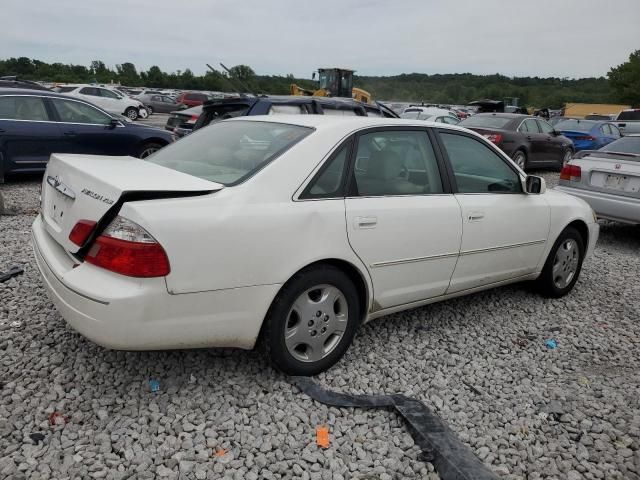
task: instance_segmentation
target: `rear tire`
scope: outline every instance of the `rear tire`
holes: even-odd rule
[[[147,143],[142,146],[138,151],[137,158],[143,159],[154,153],[164,147],[164,145],[154,142],[150,142],[152,143]]]
[[[548,297],[557,298],[564,296],[572,290],[579,277],[584,257],[585,247],[583,240],[579,232],[574,227],[567,227],[559,236],[552,248],[546,261],[541,274],[536,281],[538,288],[543,295]]]
[[[146,110],[147,110],[149,115],[152,115],[154,112],[152,107],[150,106],[145,106]]]
[[[558,171],[561,171],[564,166],[565,165],[571,160],[573,155],[573,151],[569,148],[567,148],[563,153],[563,157],[561,162],[559,166],[558,167]]]
[[[138,118],[138,111],[137,109],[133,107],[130,107],[125,110],[125,116],[134,121]]]
[[[338,268],[328,265],[310,267],[301,271],[285,284],[274,300],[265,319],[264,344],[272,362],[277,368],[286,374],[308,376],[317,374],[331,367],[343,356],[351,343],[360,320],[360,304],[357,289],[347,275]]]
[[[525,152],[521,150],[517,150],[514,154],[513,157],[513,161],[524,171],[526,171],[527,165],[527,157]]]

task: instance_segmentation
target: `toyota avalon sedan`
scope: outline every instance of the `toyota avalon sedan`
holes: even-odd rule
[[[510,283],[534,279],[543,295],[561,297],[574,289],[583,261],[593,250],[599,231],[592,209],[581,199],[546,189],[543,178],[525,175],[507,156],[480,135],[455,126],[411,120],[311,115],[243,117],[217,122],[161,150],[146,159],[53,154],[43,181],[41,211],[33,226],[33,247],[44,284],[57,308],[72,327],[96,343],[114,349],[156,349],[206,347],[239,347],[247,349],[262,341],[276,366],[290,374],[311,375],[325,370],[342,357],[362,323],[395,312]]]

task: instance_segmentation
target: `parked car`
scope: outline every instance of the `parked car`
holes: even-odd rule
[[[161,129],[136,124],[123,118],[111,115],[92,104],[79,99],[52,92],[32,90],[25,90],[13,89],[0,89],[0,182],[8,174],[26,172],[43,172],[51,154],[56,153],[96,154],[101,155],[128,155],[143,158],[158,150],[172,141],[172,135]]]
[[[606,122],[594,120],[586,120],[576,119],[574,120],[566,120],[555,125],[555,129],[559,131],[573,142],[575,151],[586,150],[596,150],[609,143],[621,137],[621,133],[616,126],[610,122]]]
[[[570,194],[582,199],[591,205],[598,217],[620,222],[634,224],[640,224],[640,135],[632,135],[623,137],[595,151],[581,151],[562,170],[557,190]]]
[[[553,167],[560,169],[564,163],[572,157],[574,150],[572,142],[556,130],[544,120],[540,118],[518,114],[496,113],[479,113],[464,120],[458,125],[468,128],[481,134],[503,150],[523,170],[539,167]]]
[[[191,107],[202,105],[205,101],[210,100],[210,96],[204,93],[200,92],[184,92],[176,98],[176,102]]]
[[[180,108],[182,104],[171,98],[169,96],[156,94],[143,94],[135,97],[142,102],[150,114],[155,113],[170,113]]]
[[[634,134],[640,133],[640,109],[627,109],[620,112],[612,123],[618,128],[623,135]]]
[[[397,114],[387,107],[379,103],[374,105],[362,103],[351,99],[339,98],[293,96],[262,96],[260,97],[239,97],[226,99],[210,100],[202,108],[202,114],[194,114],[186,110],[182,112],[174,112],[176,119],[169,117],[167,124],[168,129],[170,124],[182,119],[183,123],[174,126],[173,132],[178,138],[219,120],[240,116],[295,114],[315,114],[339,116],[364,116],[394,118],[398,118]]]
[[[429,109],[410,108],[406,108],[399,118],[428,121],[432,121],[438,123],[444,123],[453,125],[457,125],[460,121],[457,117],[453,117],[448,110],[428,108]]]
[[[140,101],[124,95],[111,89],[97,86],[87,85],[65,85],[54,88],[56,92],[82,99],[92,103],[110,113],[115,114],[123,115],[132,120],[136,120],[140,115],[140,109],[145,107]]]
[[[394,312],[514,282],[535,280],[545,296],[560,297],[572,291],[584,260],[593,250],[600,230],[590,207],[577,198],[546,189],[544,179],[525,175],[506,155],[479,135],[454,126],[381,118],[308,115],[233,118],[196,132],[145,160],[53,155],[43,182],[42,213],[33,224],[34,251],[46,290],[67,322],[84,336],[107,348],[140,350],[197,347],[251,347],[264,341],[274,363],[287,374],[312,375],[327,369],[342,357],[360,324]]]
[[[188,134],[193,130],[193,127],[202,113],[203,107],[202,105],[182,110],[171,111],[169,116],[165,125],[165,129],[173,132],[178,139]]]
[[[25,89],[40,90],[51,91],[48,88],[36,82],[21,79],[16,76],[4,76],[0,78],[0,88],[14,88]]]

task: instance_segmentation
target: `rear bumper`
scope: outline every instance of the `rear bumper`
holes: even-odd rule
[[[626,223],[636,224],[640,222],[640,199],[636,199],[622,196],[563,186],[556,186],[555,189],[582,199],[587,202],[600,218]]]
[[[281,285],[260,286],[176,295],[168,294],[164,278],[139,279],[115,274],[85,263],[78,263],[63,250],[46,231],[39,216],[32,226],[33,247],[37,265],[49,296],[63,317],[71,327],[87,338],[104,347],[123,350],[145,350],[211,347],[235,347],[249,349],[254,346],[267,310]]]

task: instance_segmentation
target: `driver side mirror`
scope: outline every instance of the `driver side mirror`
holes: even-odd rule
[[[109,129],[114,129],[121,124],[120,123],[117,119],[114,118],[113,117],[108,125]]]
[[[546,183],[544,178],[538,176],[528,175],[525,180],[525,192],[528,194],[544,194],[546,191]]]

